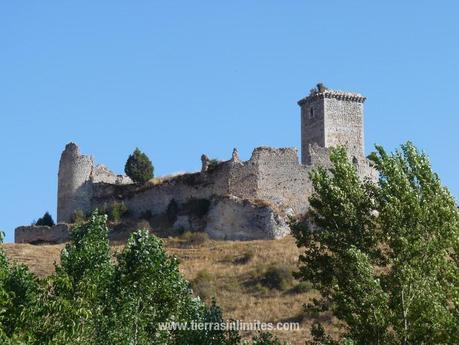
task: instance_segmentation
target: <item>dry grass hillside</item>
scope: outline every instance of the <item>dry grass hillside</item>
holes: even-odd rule
[[[318,294],[306,283],[300,283],[291,276],[291,272],[295,270],[299,252],[292,237],[276,241],[251,241],[245,242],[208,240],[199,234],[187,234],[177,238],[164,239],[168,252],[180,258],[182,274],[191,282],[194,292],[209,301],[214,295],[224,312],[226,318],[250,322],[257,320],[264,322],[300,322],[300,331],[275,331],[276,335],[292,344],[304,344],[305,338],[309,338],[310,327],[316,316],[306,314],[303,309],[303,304]],[[54,269],[53,263],[59,260],[59,254],[64,245],[47,245],[37,246],[25,244],[3,244],[9,259],[28,265],[32,271],[41,276],[50,275]],[[332,318],[322,315],[320,319],[332,327]],[[120,250],[122,245],[114,245],[113,250]]]

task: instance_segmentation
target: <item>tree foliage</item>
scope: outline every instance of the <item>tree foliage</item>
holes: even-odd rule
[[[50,212],[46,212],[43,217],[39,218],[36,222],[35,225],[42,226],[54,226],[55,224],[55,223],[52,217],[49,213]]]
[[[136,148],[133,153],[129,156],[125,165],[125,173],[136,183],[142,184],[154,177],[154,169],[151,161],[146,154],[142,152],[137,148]]]
[[[125,344],[146,345],[242,345],[238,331],[222,329],[195,330],[160,326],[169,322],[222,324],[224,320],[220,308],[214,303],[206,305],[198,298],[193,297],[190,285],[180,274],[177,259],[165,252],[161,241],[143,229],[133,233],[123,250],[113,258],[108,241],[107,217],[95,211],[86,222],[79,222],[71,233],[71,240],[62,252],[60,264],[56,266],[56,273],[41,281],[24,266],[9,264],[4,252],[0,250],[0,344],[67,345]],[[4,237],[0,233],[0,243]]]
[[[391,155],[380,146],[369,158],[379,174],[378,181],[360,180],[354,167],[348,160],[344,149],[334,149],[331,153],[332,168],[328,171],[323,168],[314,169],[311,176],[315,192],[310,199],[310,222],[294,222],[293,231],[299,246],[304,246],[306,251],[301,255],[298,277],[311,281],[322,297],[307,307],[321,311],[329,310],[344,323],[342,344],[459,344],[459,213],[454,199],[433,171],[426,155],[418,151],[411,143],[407,143]],[[312,329],[316,344],[335,344],[319,324]]]

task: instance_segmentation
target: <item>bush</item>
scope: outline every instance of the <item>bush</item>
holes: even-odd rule
[[[142,153],[137,147],[134,152],[129,157],[126,163],[125,168],[125,172],[134,182],[139,184],[143,184],[154,177],[154,169],[151,161],[146,154]]]
[[[287,343],[281,342],[278,338],[274,336],[270,333],[260,333],[252,339],[253,343],[251,344],[256,345],[287,345]]]
[[[220,161],[216,159],[210,159],[207,168],[207,172],[210,173],[214,172],[216,170],[220,163]]]
[[[198,246],[202,245],[209,240],[209,237],[207,233],[203,232],[195,232],[187,231],[180,236],[180,237],[184,242],[182,243],[186,246],[195,247],[193,246]]]
[[[291,291],[293,293],[298,293],[298,294],[307,292],[313,289],[313,288],[312,284],[308,281],[301,281],[292,288]]]
[[[128,213],[128,209],[124,202],[114,202],[111,206],[111,207],[108,214],[110,220],[114,222],[118,222],[120,221],[122,217],[126,216]]]
[[[71,222],[77,224],[86,222],[88,217],[87,216],[81,209],[78,209],[74,211],[74,212],[71,219]]]
[[[215,281],[212,275],[206,270],[203,270],[198,273],[196,277],[191,283],[194,294],[205,300],[215,296],[216,291],[215,286]]]
[[[241,255],[236,257],[232,260],[234,264],[243,265],[247,264],[248,263],[255,257],[256,253],[255,249],[253,248],[249,248]]]
[[[35,225],[40,226],[50,226],[50,227],[55,225],[55,223],[51,215],[47,212],[46,212],[43,217],[39,218],[36,222]]]
[[[293,282],[293,277],[292,272],[289,266],[284,264],[279,264],[275,265],[272,265],[267,268],[262,277],[261,282],[263,285],[271,289],[284,290],[291,286]]]

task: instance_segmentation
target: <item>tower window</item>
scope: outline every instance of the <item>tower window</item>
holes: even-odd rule
[[[313,108],[310,108],[310,119],[314,118],[314,112]]]

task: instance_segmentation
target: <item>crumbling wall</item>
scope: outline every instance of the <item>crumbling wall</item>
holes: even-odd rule
[[[92,169],[90,179],[92,183],[102,183],[118,185],[131,184],[133,183],[129,177],[125,175],[116,175],[106,167],[103,165],[97,165]]]
[[[86,213],[91,211],[95,183],[103,183],[116,185],[125,184],[131,184],[132,182],[127,176],[117,175],[112,172],[102,165],[95,165],[93,157],[81,154],[78,146],[74,143],[68,143],[65,148],[60,159],[58,175],[58,189],[57,222],[71,222],[73,215],[76,210],[80,210]]]
[[[300,214],[305,212],[308,206],[308,200],[311,190],[311,184],[308,175],[309,168],[299,163],[297,150],[293,148],[282,148],[278,149],[264,147],[255,149],[251,159],[257,167],[258,173],[258,181],[256,199],[263,200],[269,202],[282,209],[291,208],[296,213]]]
[[[207,219],[207,225],[205,230],[211,238],[223,240],[248,240],[271,239],[279,239],[291,233],[285,217],[278,214],[270,207],[266,205],[259,205],[243,199],[232,196],[213,199]]]
[[[256,199],[258,190],[258,186],[259,172],[257,164],[253,158],[247,161],[240,161],[238,157],[233,153],[232,163],[231,168],[229,172],[228,190],[228,194],[247,199]]]
[[[100,183],[95,183],[93,187],[94,191],[91,200],[91,209],[100,208],[104,205],[113,203],[115,201],[123,201],[128,208],[132,216],[139,217],[147,213],[154,214],[160,214],[166,212],[168,206],[173,199],[178,203],[185,203],[192,198],[197,199],[209,199],[214,195],[225,195],[229,193],[228,184],[230,172],[232,168],[232,161],[223,162],[212,171],[208,172],[190,173],[177,176],[166,181],[155,184],[140,186],[116,186],[112,184]]]
[[[73,143],[68,143],[63,152],[60,159],[58,177],[58,193],[57,222],[67,222],[71,221],[72,215],[76,209],[86,210],[90,208],[91,187],[89,182],[94,163],[92,156],[81,155],[78,146]]]
[[[38,226],[34,225],[30,226],[20,226],[15,229],[15,243],[47,244],[55,244],[67,242],[69,240],[70,228],[68,224],[63,223],[59,223],[51,227],[47,226]]]

